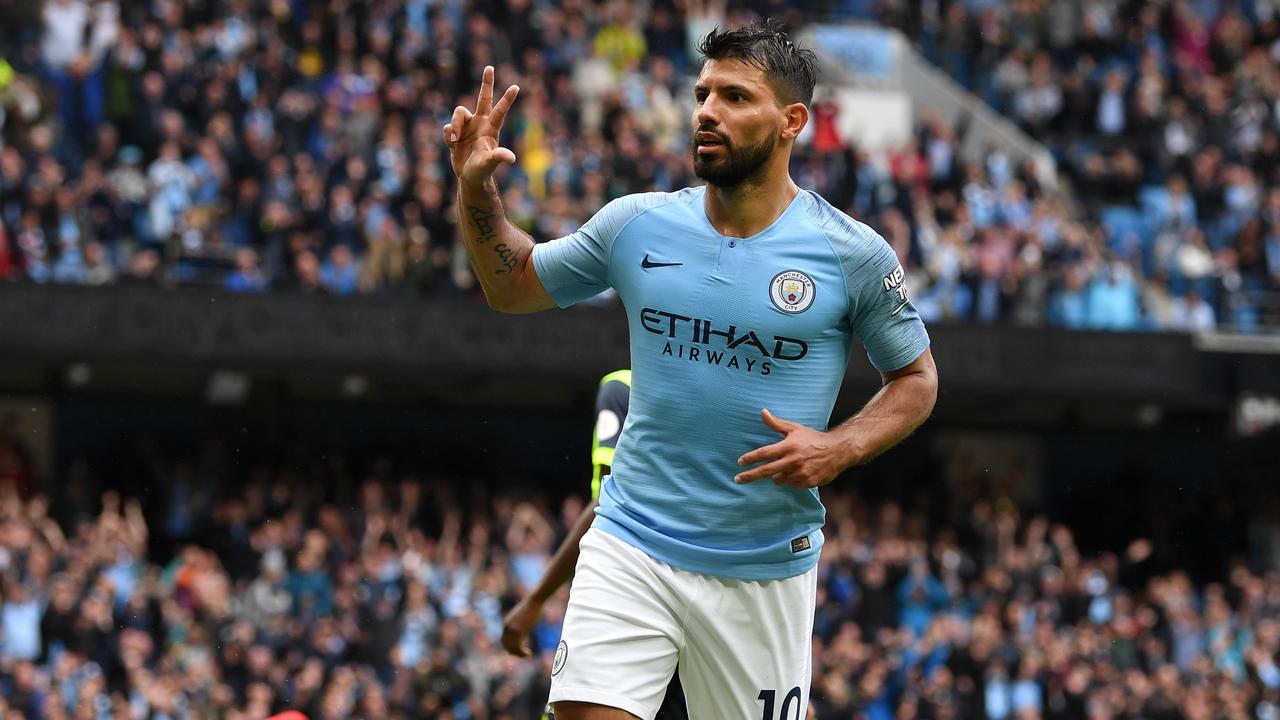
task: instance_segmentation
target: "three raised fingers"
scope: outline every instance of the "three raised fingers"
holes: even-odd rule
[[[445,136],[446,142],[455,142],[463,137],[467,130],[466,121],[478,116],[492,115],[492,124],[496,131],[500,129],[519,92],[519,87],[515,85],[509,86],[495,106],[493,102],[494,72],[493,66],[486,66],[483,72],[476,108],[474,112],[467,110],[463,105],[455,108],[452,121],[446,128],[452,127],[452,132],[446,131]]]

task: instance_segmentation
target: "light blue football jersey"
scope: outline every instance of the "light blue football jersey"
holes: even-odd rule
[[[745,239],[719,235],[704,211],[705,188],[627,196],[607,204],[576,233],[533,248],[533,264],[540,281],[557,304],[565,307],[615,287],[628,315],[633,373],[630,408],[593,525],[673,566],[698,573],[747,580],[777,579],[802,574],[817,563],[825,515],[818,491],[778,487],[769,478],[741,486],[734,482],[740,455],[782,438],[760,420],[762,407],[781,418],[826,430],[856,334],[867,348],[872,364],[881,371],[897,370],[916,360],[930,344],[925,328],[905,295],[902,269],[892,249],[876,232],[835,209],[817,194],[802,190],[779,218],[764,231]]]

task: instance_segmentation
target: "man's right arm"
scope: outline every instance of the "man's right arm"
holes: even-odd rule
[[[507,313],[528,313],[552,308],[556,305],[539,280],[532,263],[533,240],[509,221],[502,206],[496,182],[490,177],[477,187],[459,179],[459,209],[463,240],[476,275],[492,308]]]
[[[566,236],[535,247],[533,240],[507,220],[496,185],[491,176],[499,164],[516,162],[513,152],[496,144],[501,125],[518,89],[513,85],[496,104],[492,103],[493,68],[487,67],[475,114],[460,105],[443,131],[459,186],[459,208],[464,244],[491,307],[505,312],[528,313],[557,306],[566,307],[596,295],[613,285],[610,270],[613,243],[631,220],[646,210],[673,199],[669,193],[637,193],[610,201],[581,227]]]
[[[523,313],[552,308],[555,304],[540,282],[532,265],[533,240],[508,221],[492,174],[500,164],[513,164],[516,158],[512,151],[499,145],[498,141],[503,123],[518,93],[518,86],[510,86],[497,103],[493,102],[494,69],[486,66],[474,113],[461,106],[456,107],[451,122],[443,127],[444,139],[450,153],[451,164],[458,179],[460,223],[464,242],[474,270],[491,307],[504,312]]]

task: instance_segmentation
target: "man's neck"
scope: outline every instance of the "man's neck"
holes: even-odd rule
[[[744,238],[750,237],[768,228],[787,209],[800,190],[787,173],[783,172],[759,180],[749,179],[731,187],[723,187],[707,184],[704,205],[708,220],[720,235]]]

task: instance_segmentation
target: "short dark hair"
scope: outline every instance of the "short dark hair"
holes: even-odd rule
[[[816,82],[816,56],[813,51],[797,47],[789,38],[781,21],[769,18],[732,30],[722,31],[717,27],[704,37],[697,48],[704,60],[737,59],[763,71],[778,98],[784,103],[799,102],[807,105],[811,103]]]

